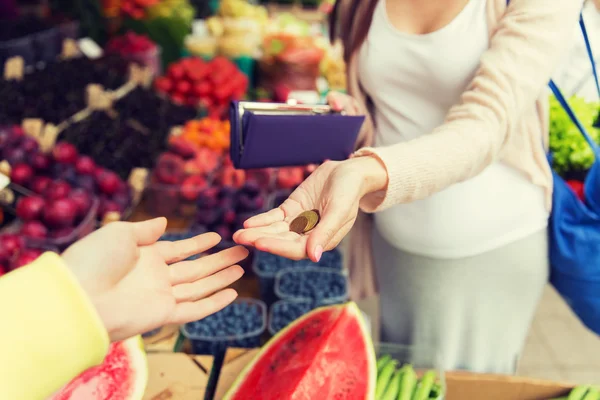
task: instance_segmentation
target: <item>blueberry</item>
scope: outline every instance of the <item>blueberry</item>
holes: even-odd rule
[[[270,330],[272,334],[276,333],[298,318],[315,308],[315,303],[311,301],[282,300],[274,304],[271,311]]]
[[[337,271],[330,269],[309,268],[305,269],[289,270],[278,275],[277,292],[281,298],[288,299],[304,299],[311,300],[317,303],[333,303],[347,300],[347,282],[345,276]]]

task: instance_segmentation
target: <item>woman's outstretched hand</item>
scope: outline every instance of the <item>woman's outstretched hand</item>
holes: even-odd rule
[[[283,256],[295,260],[309,258],[315,262],[319,260],[323,252],[335,248],[351,229],[357,217],[361,198],[366,194],[384,188],[387,183],[387,177],[384,167],[373,157],[359,157],[339,162],[330,161],[321,165],[300,185],[280,207],[248,219],[244,225],[244,229],[234,233],[234,240],[239,244],[253,246],[259,250]],[[289,223],[301,213],[313,209],[319,210],[321,220],[314,229],[303,236],[290,231]]]
[[[226,288],[243,275],[243,269],[236,264],[248,255],[247,249],[238,246],[192,261],[183,261],[188,257],[204,252],[218,244],[221,238],[215,233],[208,233],[184,240],[172,242],[158,240],[166,230],[166,219],[158,218],[138,223],[116,222],[109,224],[72,245],[61,255],[93,302],[113,341],[123,339],[146,332],[166,324],[180,324],[203,318],[224,308],[238,296],[235,290]]]

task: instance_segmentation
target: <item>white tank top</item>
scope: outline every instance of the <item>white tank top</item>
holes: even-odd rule
[[[374,102],[376,125],[375,146],[387,146],[414,139],[429,133],[443,122],[450,107],[459,102],[461,95],[474,76],[482,54],[489,46],[485,0],[470,0],[461,12],[450,24],[430,34],[416,35],[403,33],[394,28],[386,14],[385,0],[381,0],[376,8],[368,36],[359,53],[359,75],[361,84]],[[407,252],[438,258],[460,258],[482,253],[528,236],[547,226],[548,214],[545,208],[543,189],[532,184],[516,170],[500,162],[496,162],[468,181],[458,183],[425,199],[408,204],[399,205],[375,214],[375,224],[381,235],[393,245]]]

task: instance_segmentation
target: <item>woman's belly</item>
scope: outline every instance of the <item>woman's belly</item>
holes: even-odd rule
[[[381,235],[392,245],[405,251],[435,258],[458,258],[471,256],[485,252],[531,235],[547,226],[548,214],[544,205],[544,193],[543,189],[530,183],[517,171],[501,163],[495,163],[470,180],[456,184],[428,198],[408,204],[399,205],[375,214],[375,224]]]

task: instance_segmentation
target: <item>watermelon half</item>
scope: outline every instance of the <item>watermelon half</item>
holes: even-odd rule
[[[146,356],[141,336],[136,336],[121,342],[112,343],[103,364],[89,369],[85,371],[49,399],[51,400],[139,400],[143,398],[148,378],[148,369]]]
[[[376,371],[376,358],[373,346],[361,313],[356,304],[352,302],[342,305],[319,308],[298,319],[275,336],[265,345],[250,364],[245,368],[223,400],[335,400],[371,400],[375,399]]]

